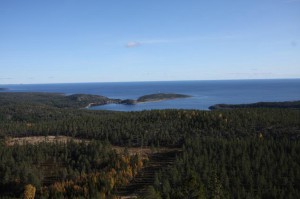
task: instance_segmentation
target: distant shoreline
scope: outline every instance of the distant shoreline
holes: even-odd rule
[[[210,110],[226,110],[230,109],[247,108],[281,108],[296,109],[300,109],[300,100],[296,101],[292,101],[276,102],[261,102],[245,104],[216,104],[212,106],[209,107]]]
[[[10,89],[0,91],[1,94],[0,101],[6,101],[6,103],[13,104],[17,102],[34,104],[35,103],[45,104],[54,107],[75,108],[95,110],[116,111],[138,111],[160,109],[182,109],[209,110],[209,107],[218,104],[231,104],[235,105],[242,104],[262,102],[279,102],[300,100],[300,95],[299,90],[300,84],[300,80],[264,80],[222,81],[193,81],[157,82],[135,83],[130,82],[124,83],[65,84],[59,84],[49,85],[45,84],[37,85],[0,85],[0,88]],[[190,95],[190,98],[172,100],[171,98],[165,99],[152,99],[145,103],[141,101],[137,101],[140,96],[152,93],[156,94],[165,93],[176,93]],[[234,107],[225,107],[229,109]]]
[[[121,100],[123,99],[117,99],[109,98],[105,96],[86,94],[76,94],[68,95],[59,93],[29,92],[0,92],[0,98],[1,96],[0,105],[3,103],[23,103],[24,101],[29,102],[32,104],[41,104],[48,105],[53,107],[62,108],[84,108],[88,109],[94,106],[99,106],[109,104],[115,104],[134,105],[140,103],[168,100],[192,97],[187,95],[170,93],[162,93],[146,95],[142,96],[135,100],[129,99]]]
[[[40,104],[47,105],[52,107],[61,108],[70,108],[89,109],[96,106],[101,106],[109,104],[136,105],[137,104],[151,102],[157,102],[161,101],[192,97],[192,96],[180,94],[168,93],[162,93],[145,95],[140,97],[135,100],[129,99],[121,100],[123,99],[114,99],[103,96],[98,95],[84,94],[77,94],[67,95],[59,93],[28,92],[0,92],[0,105],[5,104],[15,104],[22,103],[25,101],[31,104]],[[261,102],[245,104],[217,104],[207,107],[209,111],[210,110],[225,110],[243,108],[275,108],[296,109],[300,109],[300,100],[295,101],[269,102]]]

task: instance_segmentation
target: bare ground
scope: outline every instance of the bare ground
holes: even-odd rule
[[[62,143],[66,143],[71,140],[77,143],[83,142],[87,142],[87,140],[78,139],[66,136],[27,136],[29,137],[11,138],[7,138],[5,141],[5,142],[7,146],[11,146],[15,144],[23,145],[24,144],[36,144],[44,142],[53,143],[57,143],[55,142]]]
[[[53,143],[66,143],[70,141],[77,142],[75,143],[80,143],[82,142],[87,143],[91,141],[89,140],[81,139],[65,136],[27,136],[29,137],[6,138],[5,142],[7,146],[11,146],[16,144],[20,145],[27,144],[36,144],[44,142]],[[174,148],[160,147],[161,148],[140,147],[128,147],[112,146],[112,147],[117,153],[121,153],[127,150],[130,155],[139,155],[143,158],[147,158],[150,155],[154,153],[164,153],[169,152],[174,150]],[[180,149],[175,149],[175,150],[179,150]]]

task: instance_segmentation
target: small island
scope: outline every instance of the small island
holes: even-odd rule
[[[140,97],[136,100],[130,99],[123,100],[119,103],[121,104],[130,105],[134,105],[139,103],[152,102],[167,100],[169,100],[181,98],[187,98],[192,96],[180,94],[166,93],[159,93],[157,94],[153,94],[145,95]]]

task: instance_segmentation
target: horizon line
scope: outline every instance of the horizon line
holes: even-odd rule
[[[93,82],[63,82],[45,83],[14,83],[4,84],[0,83],[0,85],[24,85],[49,84],[79,84],[104,83],[135,83],[158,82],[183,82],[202,81],[236,81],[255,80],[296,80],[300,79],[300,77],[298,78],[258,78],[240,79],[212,79],[194,80],[154,80],[136,81],[106,81],[100,82],[102,81],[97,82],[91,81]]]

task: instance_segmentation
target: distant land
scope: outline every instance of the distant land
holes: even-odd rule
[[[8,88],[0,88],[0,91],[4,91],[9,90]]]
[[[209,107],[210,110],[230,109],[245,108],[283,108],[296,109],[300,109],[300,100],[296,101],[292,101],[278,102],[260,102],[248,104],[217,104]]]
[[[92,106],[97,106],[109,104],[115,104],[134,105],[140,103],[160,101],[165,100],[169,100],[181,98],[187,98],[192,96],[180,94],[163,93],[144,95],[136,99],[114,99],[103,96],[98,95],[82,94],[77,94],[67,95],[60,93],[53,93],[31,92],[0,92],[0,106],[7,105],[24,104],[33,105],[35,104],[59,108],[88,108]],[[226,109],[249,108],[281,108],[296,109],[300,109],[300,100],[296,101],[272,102],[260,102],[248,104],[217,104],[209,107],[210,110],[222,110]]]
[[[162,93],[146,95],[139,97],[137,100],[129,99],[124,100],[120,99],[113,99],[103,96],[97,95],[83,94],[79,94],[65,95],[61,93],[54,93],[32,92],[0,92],[0,105],[5,105],[10,104],[12,105],[18,103],[25,103],[34,104],[47,105],[52,107],[63,108],[84,108],[82,107],[88,108],[92,106],[96,106],[108,104],[118,104],[133,105],[138,103],[158,101],[175,99],[180,98],[186,98],[191,96],[179,94]]]
[[[103,96],[81,94],[67,95],[60,93],[54,93],[32,92],[0,92],[0,105],[10,105],[21,104],[36,105],[40,105],[59,108],[80,108],[85,107],[91,103],[101,105],[113,102],[113,103],[116,101]]]

